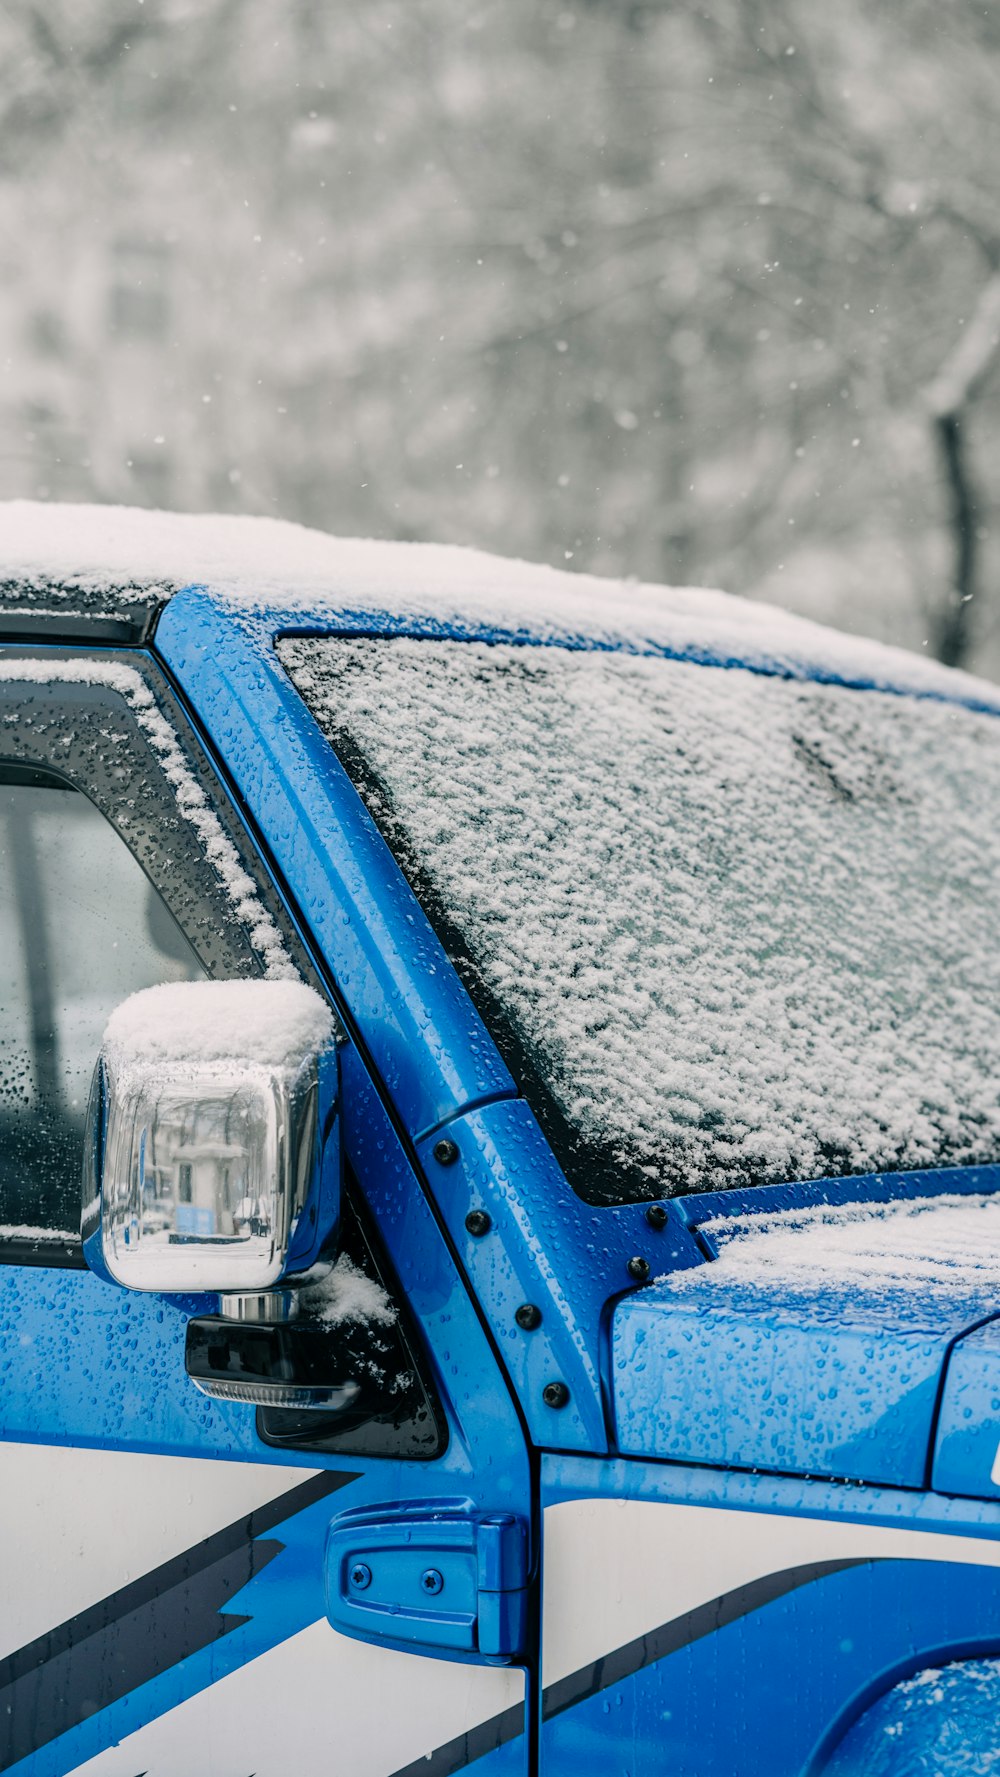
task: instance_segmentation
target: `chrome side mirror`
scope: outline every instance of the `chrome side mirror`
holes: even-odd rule
[[[337,1064],[333,1014],[319,995],[299,981],[249,981],[176,983],[140,991],[118,1006],[107,1026],[89,1103],[82,1224],[85,1258],[93,1271],[130,1289],[161,1292],[223,1292],[245,1297],[267,1291],[292,1275],[306,1273],[333,1244],[340,1212],[340,1162],[336,1094]]]

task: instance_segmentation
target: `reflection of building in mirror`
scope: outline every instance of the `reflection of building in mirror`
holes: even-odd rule
[[[236,1094],[218,1099],[161,1103],[139,1148],[143,1236],[175,1243],[193,1239],[243,1240],[270,1233],[270,1214],[252,1174],[251,1157],[253,1149],[245,1102]]]

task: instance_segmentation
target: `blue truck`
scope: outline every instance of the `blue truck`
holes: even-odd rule
[[[44,1777],[326,1777],[650,1777],[901,1777],[1000,1770],[1000,695],[977,679],[723,595],[603,582],[445,548],[341,541],[273,523],[14,504],[0,512],[0,1769]]]

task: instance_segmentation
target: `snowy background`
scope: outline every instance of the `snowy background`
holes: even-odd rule
[[[966,0],[841,0],[704,0],[688,3],[383,0],[6,0],[0,29],[0,494],[280,515],[340,533],[467,542],[564,566],[723,586],[1000,676],[996,505],[1000,496],[1000,9]]]

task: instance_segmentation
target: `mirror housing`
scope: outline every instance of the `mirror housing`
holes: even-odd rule
[[[84,1169],[82,1230],[85,1256],[91,1270],[129,1289],[160,1292],[224,1292],[243,1295],[266,1291],[291,1275],[308,1273],[327,1251],[332,1259],[340,1205],[340,1163],[334,1015],[318,994],[299,981],[246,981],[175,983],[135,993],[115,1010],[107,1026],[91,1092]]]

